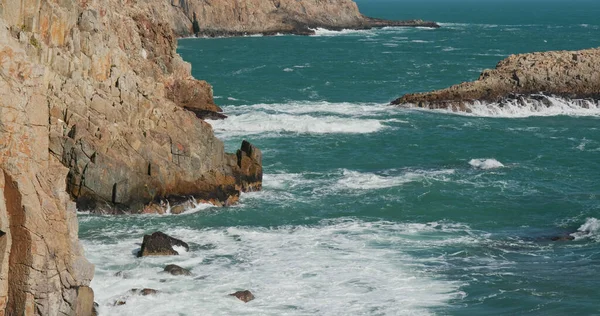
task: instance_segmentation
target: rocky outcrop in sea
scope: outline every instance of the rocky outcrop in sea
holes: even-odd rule
[[[469,111],[469,107],[476,102],[493,103],[501,106],[509,104],[525,105],[532,101],[541,106],[547,106],[551,104],[553,96],[575,102],[583,107],[596,105],[600,99],[600,49],[588,49],[579,51],[558,51],[513,55],[499,62],[495,69],[483,71],[478,80],[459,84],[445,89],[424,93],[408,94],[393,101],[394,105],[412,106],[433,109],[449,109],[455,111]]]

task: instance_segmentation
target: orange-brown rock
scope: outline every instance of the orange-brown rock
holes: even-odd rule
[[[76,201],[78,209],[110,213],[160,211],[155,207],[144,207],[166,201],[173,207],[177,201],[193,198],[225,204],[235,201],[240,191],[256,189],[239,182],[244,175],[232,155],[225,153],[223,143],[214,137],[211,126],[201,119],[224,117],[214,103],[210,84],[191,78],[191,67],[176,54],[176,40],[171,27],[172,21],[159,10],[163,1],[136,2],[111,0],[84,1],[67,0],[59,2],[23,0],[3,6],[3,12],[17,12],[20,18],[10,17],[12,36],[33,64],[42,66],[39,76],[46,92],[36,97],[35,101],[46,104],[45,108],[35,114],[35,119],[43,122],[48,127],[35,129],[46,143],[34,149],[41,151],[49,148],[52,155],[69,168],[67,190]]]
[[[188,36],[195,33],[205,36],[233,36],[255,34],[262,34],[271,35],[279,33],[286,34],[288,33],[306,35],[314,34],[314,28],[324,28],[336,30],[345,28],[354,29],[362,29],[387,26],[411,26],[440,27],[436,23],[419,20],[399,21],[392,21],[367,17],[361,14],[356,3],[351,0],[251,0],[244,1],[230,0],[208,1],[204,0],[171,0],[170,3],[165,2],[160,4],[160,10],[171,22],[171,26],[178,36]],[[195,20],[198,30],[192,31]]]
[[[581,99],[590,98],[594,100],[600,100],[600,49],[590,49],[578,51],[559,51],[513,55],[498,63],[495,69],[483,71],[478,80],[459,84],[446,89],[426,93],[408,94],[391,103],[397,105],[410,105],[425,108],[448,108],[459,111],[468,110],[468,105],[476,101],[483,101],[500,103],[523,97],[534,97],[541,94],[558,96],[570,99]]]
[[[34,58],[40,49],[34,45],[42,33],[28,34],[13,27],[11,32],[4,17],[27,28],[31,27],[31,19],[19,20],[22,14],[48,12],[30,7],[36,1],[3,1],[0,13],[0,315],[92,315],[93,293],[88,286],[93,275],[94,268],[83,256],[83,252],[78,240],[78,227],[75,206],[65,189],[65,177],[68,171],[48,150],[49,144],[48,130],[50,129],[46,78],[52,73]],[[48,41],[53,41],[62,34],[62,27],[66,24],[49,21],[49,30],[55,30],[45,35]]]

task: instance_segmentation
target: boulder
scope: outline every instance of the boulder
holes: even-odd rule
[[[184,247],[186,250],[190,250],[188,244],[178,239],[169,236],[161,232],[155,232],[150,235],[144,235],[143,241],[141,249],[138,253],[138,257],[149,256],[179,255],[179,253],[173,249],[173,245],[174,246]]]
[[[243,290],[245,291],[238,291],[234,293],[228,295],[233,296],[246,303],[250,301],[255,299],[254,295],[248,290]]]
[[[174,264],[169,264],[164,268],[164,272],[167,272],[171,274],[172,275],[178,276],[180,275],[189,276],[193,274],[190,271],[179,266]]]

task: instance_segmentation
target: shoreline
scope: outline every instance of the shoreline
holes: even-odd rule
[[[415,20],[387,20],[368,17],[364,17],[366,24],[339,26],[316,24],[300,24],[296,25],[291,29],[280,29],[260,31],[236,31],[220,29],[206,29],[194,34],[190,32],[189,34],[178,34],[177,39],[200,38],[218,38],[241,37],[264,36],[296,35],[303,36],[311,36],[316,35],[316,29],[325,29],[331,31],[356,30],[362,30],[379,29],[387,27],[420,27],[436,29],[443,27],[438,23],[433,21]]]
[[[540,95],[563,98],[569,100],[600,100],[600,47],[582,50],[572,51],[551,51],[512,55],[500,61],[494,69],[487,69],[482,72],[477,80],[473,81],[460,83],[447,88],[428,92],[406,94],[394,100],[389,104],[399,106],[411,104],[420,108],[439,109],[447,108],[457,111],[465,111],[467,104],[475,102],[501,103],[525,97],[534,100]]]

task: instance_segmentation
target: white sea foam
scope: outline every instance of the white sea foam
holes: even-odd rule
[[[568,100],[560,97],[544,96],[540,96],[541,100],[528,98],[524,99],[513,99],[507,100],[497,103],[482,102],[478,101],[470,104],[466,104],[467,111],[454,111],[450,109],[433,110],[435,111],[467,116],[488,117],[521,118],[536,116],[557,116],[561,115],[572,116],[600,116],[600,101],[585,99],[578,99]]]
[[[591,238],[597,241],[600,241],[600,221],[596,218],[587,218],[586,222],[580,226],[576,233],[570,234],[576,239]]]
[[[307,115],[271,114],[263,112],[257,112],[231,116],[224,120],[209,122],[220,136],[225,137],[256,134],[267,134],[271,136],[275,133],[322,134],[337,133],[358,134],[376,132],[386,127],[380,121],[372,119],[365,119],[343,118],[332,116],[318,117]]]
[[[400,186],[406,183],[418,181],[441,180],[445,180],[445,176],[455,173],[453,169],[448,169],[444,170],[439,170],[431,171],[417,170],[407,171],[395,176],[374,174],[375,173],[364,173],[356,171],[347,170],[343,170],[343,174],[342,178],[338,180],[335,187],[344,189],[367,190],[381,189],[386,188]]]
[[[292,72],[295,70],[292,68],[284,68],[283,71],[286,72]]]
[[[332,103],[324,102],[291,102],[284,104],[260,104],[241,106],[223,106],[224,111],[228,118],[224,120],[207,120],[213,127],[220,137],[233,137],[241,135],[260,134],[271,136],[283,133],[316,134],[343,133],[360,134],[377,132],[387,127],[383,123],[383,114],[394,110],[391,107],[379,104]]]
[[[272,228],[246,227],[187,229],[167,229],[166,233],[190,243],[190,251],[175,257],[154,257],[136,258],[131,251],[143,236],[132,235],[112,244],[86,240],[82,243],[88,251],[87,255],[96,266],[96,275],[92,283],[102,315],[242,315],[309,315],[370,314],[374,311],[385,315],[414,314],[424,315],[433,313],[430,308],[445,306],[449,300],[464,297],[460,289],[465,283],[442,280],[431,267],[442,264],[444,259],[435,257],[415,259],[404,251],[416,247],[422,247],[421,242],[415,235],[426,234],[428,246],[436,242],[465,242],[453,234],[466,228],[440,223],[413,223],[367,222],[346,218],[326,221],[313,226],[283,226]],[[131,288],[153,288],[160,291],[158,295],[131,297],[123,306],[112,306],[113,301]],[[191,270],[193,277],[176,277],[161,272],[164,266],[173,263]],[[227,294],[244,289],[250,289],[257,298],[246,305]],[[111,230],[112,235],[127,233],[127,227],[120,226]],[[118,271],[125,271],[120,277],[113,274]]]
[[[311,29],[315,32],[314,36],[329,36],[350,35],[376,35],[374,30],[363,30],[347,29],[343,29],[338,31],[325,29],[326,28],[318,28],[314,29]]]
[[[492,158],[493,159],[470,159],[469,164],[474,168],[487,170],[488,169],[494,169],[504,167],[502,163],[497,160]]]
[[[334,103],[323,101],[312,102],[302,101],[293,101],[286,103],[260,104],[233,106],[223,106],[224,113],[236,115],[239,114],[244,114],[259,111],[265,111],[271,113],[302,114],[320,113],[329,114],[336,114],[350,116],[384,115],[385,114],[393,113],[397,110],[387,104],[373,103],[352,103],[348,102]]]

